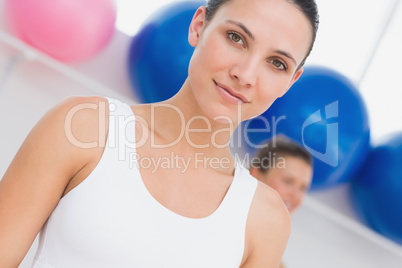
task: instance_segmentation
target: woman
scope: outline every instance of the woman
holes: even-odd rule
[[[261,114],[301,76],[303,62],[310,52],[314,41],[317,25],[316,7],[314,1],[260,0],[212,0],[196,11],[189,28],[188,42],[196,48],[189,65],[188,77],[177,95],[161,103],[130,106],[110,98],[98,97],[71,97],[49,111],[32,130],[11,163],[0,184],[0,267],[17,267],[37,234],[42,229],[34,267],[278,267],[290,232],[290,220],[285,206],[276,192],[256,181],[247,170],[234,162],[227,145],[234,128],[242,121]]]

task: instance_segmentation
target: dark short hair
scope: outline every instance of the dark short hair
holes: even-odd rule
[[[276,158],[289,156],[299,158],[306,162],[307,164],[311,166],[313,165],[313,161],[312,157],[308,151],[304,148],[297,142],[283,135],[277,135],[263,143],[264,147],[257,151],[255,157],[262,161],[256,161],[257,165],[254,165],[253,168],[257,168],[263,173],[267,173],[273,166],[264,164],[264,160],[268,161],[272,161],[272,157]]]
[[[298,67],[299,68],[303,66],[307,58],[310,54],[314,45],[318,29],[319,22],[319,18],[318,9],[315,0],[285,0],[293,4],[300,10],[301,10],[306,17],[309,21],[312,28],[312,39],[309,50],[304,58]],[[206,20],[207,22],[211,20],[219,8],[226,3],[233,0],[208,0],[206,4]]]

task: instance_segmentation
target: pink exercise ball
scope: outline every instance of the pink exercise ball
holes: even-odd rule
[[[57,59],[66,62],[74,62],[89,58],[95,54],[104,47],[111,38],[114,31],[116,18],[116,9],[115,0],[7,0],[5,9],[6,11],[7,22],[12,32],[18,37],[29,44]]]

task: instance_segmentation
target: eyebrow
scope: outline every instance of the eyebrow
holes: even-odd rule
[[[252,41],[253,40],[255,39],[253,35],[248,29],[245,25],[240,22],[231,20],[226,20],[226,23],[232,24],[237,26],[241,28],[249,37]],[[280,50],[276,50],[273,52],[284,56],[290,59],[296,65],[297,65],[296,60],[288,53],[284,51]]]
[[[280,50],[276,50],[273,52],[284,56],[288,58],[293,61],[295,65],[297,65],[296,60],[288,53],[284,51]]]
[[[251,40],[254,40],[254,36],[253,35],[248,29],[245,25],[240,22],[235,21],[231,20],[226,20],[226,23],[229,23],[235,25],[239,27],[248,35]]]

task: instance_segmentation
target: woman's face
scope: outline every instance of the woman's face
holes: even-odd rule
[[[189,42],[195,49],[189,67],[189,79],[192,90],[200,108],[208,117],[227,116],[236,124],[241,123],[236,119],[246,120],[257,116],[264,112],[278,97],[282,96],[299,77],[302,73],[302,69],[297,70],[309,49],[312,36],[311,26],[307,18],[297,7],[285,0],[231,0],[220,7],[210,21],[206,24],[205,17],[205,7],[199,8],[193,18],[189,31]]]

